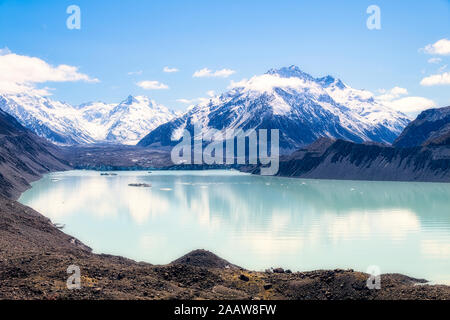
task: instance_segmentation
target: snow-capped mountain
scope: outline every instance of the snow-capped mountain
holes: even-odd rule
[[[232,83],[229,91],[206,102],[193,107],[184,114],[155,129],[139,142],[140,146],[157,145],[174,145],[181,136],[183,129],[189,130],[192,135],[194,125],[202,125],[205,134],[210,128],[221,130],[226,129],[280,129],[280,148],[286,152],[306,145],[321,137],[339,138],[356,142],[372,141],[384,143],[392,143],[410,121],[407,116],[377,102],[372,93],[364,90],[357,90],[330,76],[315,78],[294,66],[277,70],[273,69],[264,74],[250,79]]]
[[[173,119],[177,114],[164,106],[159,104],[145,96],[130,96],[118,105],[110,104],[105,104],[101,102],[89,103],[77,107],[82,112],[82,116],[88,126],[92,136],[98,141],[104,141],[127,144],[136,144],[149,131]]]
[[[105,142],[125,144],[135,144],[151,130],[174,118],[178,114],[144,96],[130,96],[119,104],[108,104],[101,102],[91,102],[76,106],[72,106],[66,103],[52,100],[46,97],[24,94],[15,95],[0,95],[0,108],[13,116],[23,125],[41,136],[46,138],[55,143],[65,145]]]
[[[17,119],[21,124],[34,132],[38,135],[47,139],[57,144],[67,145],[81,143],[90,143],[94,142],[89,133],[84,127],[79,111],[74,108],[69,104],[49,99],[41,96],[24,94],[19,94],[15,95],[0,95],[0,109],[8,113]]]

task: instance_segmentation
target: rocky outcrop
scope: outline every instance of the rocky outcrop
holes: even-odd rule
[[[396,147],[411,147],[427,145],[431,144],[436,145],[450,145],[450,106],[442,108],[430,109],[424,111],[412,122],[407,126],[399,137],[394,141],[393,145]]]
[[[221,269],[223,268],[227,268],[242,269],[239,267],[234,265],[211,252],[206,250],[195,250],[191,252],[172,262],[171,264],[178,265],[188,265],[202,267],[213,268],[217,268]]]

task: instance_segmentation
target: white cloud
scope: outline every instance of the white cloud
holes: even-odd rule
[[[178,99],[175,101],[186,104],[190,104],[194,101],[193,99],[189,100],[190,99],[185,99],[181,98],[183,99]]]
[[[215,92],[214,90],[210,90],[206,92],[206,93],[208,97],[202,97],[191,99],[177,99],[176,101],[180,103],[191,105],[195,105],[195,104],[208,102],[215,96]]]
[[[169,89],[169,87],[165,84],[155,81],[145,80],[147,81],[142,81],[136,84],[140,87],[146,90],[158,90]]]
[[[128,75],[140,75],[144,72],[141,70],[138,71],[128,72]]]
[[[225,69],[214,71],[211,70],[207,68],[205,68],[195,72],[193,75],[193,77],[197,78],[206,77],[219,77],[226,78],[230,76],[236,72],[236,71],[229,69]]]
[[[395,100],[388,103],[388,106],[398,111],[406,113],[419,112],[430,108],[437,107],[433,100],[422,97],[411,96],[413,97],[407,97]]]
[[[0,93],[11,94],[27,93],[33,95],[45,96],[49,96],[52,95],[51,91],[52,89],[48,87],[40,88],[36,88],[35,86],[31,85],[17,83],[11,82],[4,82],[0,81]]]
[[[437,64],[441,62],[442,60],[441,58],[437,57],[433,57],[432,59],[431,57],[428,61],[428,63],[435,64]]]
[[[423,78],[421,82],[419,83],[423,86],[427,86],[444,85],[450,85],[450,72],[446,72],[441,74],[436,74]]]
[[[210,99],[211,98],[198,97],[200,98],[188,99],[177,99],[176,101],[180,103],[191,105],[194,105],[200,103],[208,102]]]
[[[163,71],[167,73],[174,73],[179,71],[180,70],[176,68],[172,68],[167,66],[163,68]]]
[[[382,89],[378,91],[384,94],[379,96],[376,98],[379,100],[386,100],[390,101],[403,95],[407,95],[408,93],[407,89],[399,87],[397,87],[397,86],[389,90]]]
[[[437,55],[450,55],[450,40],[446,39],[442,39],[432,44],[430,44],[426,46],[422,49],[425,53]]]
[[[390,93],[396,96],[404,95],[408,94],[408,92],[406,88],[402,88],[397,86],[395,87],[394,88],[390,90]]]
[[[408,90],[397,86],[389,90],[382,89],[378,91],[384,94],[375,97],[377,101],[395,110],[405,113],[411,113],[416,112],[435,107],[436,105],[433,101],[427,98],[415,96],[407,97],[402,97],[408,94]]]
[[[100,81],[85,74],[79,72],[77,67],[63,64],[57,66],[53,66],[38,58],[20,55],[12,53],[8,48],[0,49],[0,91],[6,93],[33,92],[43,95],[50,95],[48,88],[40,89],[36,88],[36,84],[48,82],[72,82],[81,81],[94,83]]]

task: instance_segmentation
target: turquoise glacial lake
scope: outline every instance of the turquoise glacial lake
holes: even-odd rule
[[[294,271],[304,271],[320,269],[350,268],[365,272],[369,266],[378,266],[382,273],[400,273],[438,283],[450,284],[450,184],[402,182],[377,182],[310,180],[254,176],[233,171],[188,171],[114,172],[118,175],[103,176],[94,171],[70,171],[49,174],[33,184],[20,198],[20,202],[33,208],[57,223],[64,224],[64,232],[74,236],[92,248],[97,253],[107,253],[156,264],[166,264],[194,249],[207,249],[237,265],[254,270],[262,270],[272,267],[288,268]],[[150,188],[128,186],[134,183],[152,184]]]

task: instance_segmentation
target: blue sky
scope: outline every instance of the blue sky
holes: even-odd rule
[[[380,89],[405,88],[408,93],[402,96],[423,97],[433,101],[438,106],[450,105],[450,84],[421,86],[422,79],[434,75],[442,75],[449,72],[450,55],[444,52],[431,54],[421,49],[442,39],[450,39],[450,0],[416,1],[307,1],[291,0],[267,1],[263,0],[191,1],[132,1],[0,1],[0,48],[8,48],[12,53],[41,59],[52,66],[64,64],[79,67],[78,72],[100,81],[83,81],[39,82],[34,86],[52,88],[53,97],[74,104],[95,100],[119,102],[129,95],[146,95],[171,108],[183,110],[187,105],[176,100],[184,99],[189,100],[207,96],[207,91],[213,90],[217,93],[225,91],[231,80],[237,81],[263,73],[270,69],[294,64],[314,76],[335,75],[354,88],[370,90],[375,93]],[[69,30],[66,26],[66,8],[73,3],[81,8],[81,30]],[[374,4],[381,8],[381,30],[370,30],[366,27],[367,7]],[[205,68],[213,71],[228,69],[236,72],[228,77],[192,77],[195,72]],[[136,85],[141,81],[157,81],[170,87],[162,90],[146,90]],[[162,70],[166,66],[178,69],[178,72],[168,73]]]

